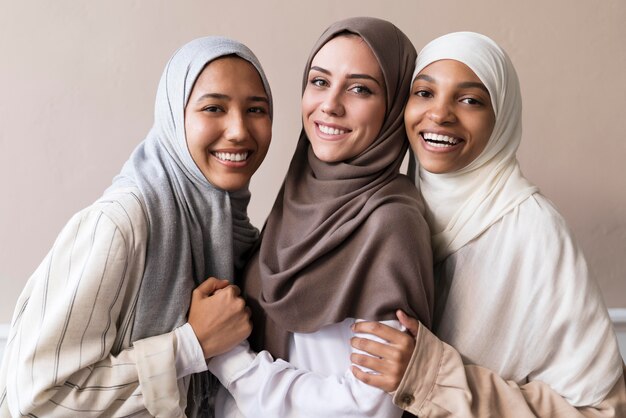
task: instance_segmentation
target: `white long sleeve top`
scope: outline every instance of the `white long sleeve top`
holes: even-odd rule
[[[148,232],[146,216],[138,190],[131,188],[110,193],[74,216],[62,230],[50,252],[30,278],[17,302],[0,373],[0,417],[37,416],[41,417],[96,416],[184,416],[189,374],[207,368],[200,351],[200,361],[195,346],[177,347],[177,334],[193,332],[189,326],[172,332],[131,343],[130,338],[138,292],[143,273]]]
[[[574,406],[596,405],[606,397],[622,374],[622,360],[614,331],[597,282],[589,272],[583,255],[563,218],[545,197],[536,192],[477,238],[446,258],[435,270],[439,290],[433,326],[437,337],[457,350],[465,363],[481,366],[520,386],[533,381],[543,382]]]
[[[347,319],[340,323],[329,325],[311,334],[293,333],[289,345],[289,362],[280,359],[274,360],[268,352],[253,353],[246,342],[227,353],[210,359],[209,369],[228,391],[224,390],[219,393],[215,417],[237,418],[242,417],[279,417],[283,418],[370,417],[392,418],[401,416],[403,411],[394,406],[388,394],[356,379],[350,370],[350,354],[354,350],[350,345],[350,340],[354,335],[351,329],[354,319]],[[398,321],[383,321],[389,325],[399,328]],[[375,338],[370,335],[361,334],[365,338]]]

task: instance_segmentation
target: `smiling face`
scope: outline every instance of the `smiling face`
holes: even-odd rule
[[[340,35],[326,43],[318,52],[312,61],[305,90],[302,99],[302,115],[304,128],[316,156],[321,160],[327,162],[345,161],[358,155],[371,145],[381,129],[386,109],[386,95],[383,75],[377,60],[368,45],[357,35]]]
[[[260,77],[253,65],[239,57],[224,57],[211,62],[204,69],[196,81],[185,109],[185,131],[188,148],[195,163],[209,182],[220,189],[232,191],[244,188],[265,157],[270,143],[271,135],[271,120],[269,114],[269,102]]]
[[[424,68],[414,80],[404,116],[407,133],[413,150],[417,156],[422,168],[432,173],[448,173],[460,170],[476,159],[485,148],[495,125],[495,115],[489,94],[485,86],[472,70],[464,64],[455,60],[441,60],[432,63]]]

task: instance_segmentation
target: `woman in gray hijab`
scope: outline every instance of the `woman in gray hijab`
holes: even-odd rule
[[[207,398],[211,392],[205,359],[227,351],[250,334],[250,316],[234,285],[214,278],[230,279],[259,234],[249,221],[246,212],[249,199],[248,182],[266,155],[271,136],[272,102],[269,86],[259,62],[248,48],[232,39],[209,37],[194,40],[177,51],[167,64],[157,91],[154,125],[143,142],[137,147],[111,186],[97,202],[76,214],[61,232],[50,252],[29,280],[17,302],[0,375],[0,416],[73,416],[77,414],[117,416],[185,416],[210,416]],[[192,294],[200,315],[186,318]]]

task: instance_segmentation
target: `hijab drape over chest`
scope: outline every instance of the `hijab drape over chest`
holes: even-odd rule
[[[229,192],[216,188],[208,182],[193,160],[187,146],[184,124],[184,110],[196,80],[207,64],[218,58],[229,55],[235,55],[251,63],[259,73],[271,104],[271,95],[268,83],[259,62],[249,49],[236,41],[219,37],[205,37],[190,42],[178,50],[169,61],[160,80],[155,105],[155,122],[146,139],[138,146],[115,179],[111,189],[129,186],[138,186],[145,203],[149,225],[149,233],[145,269],[140,288],[132,334],[132,341],[168,332],[185,323],[192,290],[209,276],[231,279],[233,275],[233,264],[256,240],[257,232],[249,222],[246,211],[249,195],[247,190]]]
[[[389,22],[372,18],[354,18],[335,23],[325,31],[315,45],[306,64],[303,82],[303,91],[306,87],[310,65],[315,55],[329,40],[345,32],[359,35],[371,49],[379,62],[385,80],[387,109],[381,130],[371,145],[360,154],[346,161],[327,164],[316,157],[303,129],[284,182],[266,224],[258,251],[249,264],[244,279],[244,289],[254,310],[253,315],[254,327],[252,342],[256,349],[265,348],[280,356],[286,355],[286,339],[289,332],[314,332],[326,325],[340,322],[347,318],[378,320],[395,319],[395,309],[403,309],[429,324],[432,301],[432,261],[427,228],[421,213],[422,203],[417,191],[398,170],[408,146],[403,120],[403,110],[407,97],[416,52],[404,34]]]
[[[521,139],[521,99],[518,79],[510,59],[496,43],[484,35],[460,31],[440,37],[425,46],[417,60],[415,74],[434,61],[451,59],[464,63],[478,76],[489,92],[496,118],[494,130],[484,151],[465,168],[454,173],[432,174],[421,168],[418,176],[427,208],[427,219],[433,230],[433,244],[437,266],[437,303],[434,325],[437,336],[458,350],[466,364],[476,364],[494,371],[503,378],[522,384],[532,381],[542,381],[573,405],[595,405],[605,397],[622,374],[622,361],[608,314],[597,283],[590,275],[583,255],[563,219],[549,201],[538,193],[536,188],[522,176],[515,155]]]
[[[431,229],[435,261],[440,261],[475,238],[513,209],[538,189],[523,177],[516,158],[516,152],[521,141],[522,129],[521,119],[522,107],[520,88],[516,72],[507,54],[494,42],[486,36],[469,32],[456,32],[436,39],[423,48],[418,55],[413,79],[427,66],[435,61],[450,59],[464,63],[479,77],[489,92],[496,118],[494,129],[483,152],[465,168],[452,173],[436,174],[420,169],[417,178],[414,173],[409,173],[421,190],[426,204],[426,218]]]

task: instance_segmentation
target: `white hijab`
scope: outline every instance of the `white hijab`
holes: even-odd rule
[[[433,174],[420,167],[418,179],[413,167],[417,165],[414,154],[409,176],[421,190],[426,204],[426,218],[431,228],[434,257],[435,262],[440,261],[478,236],[518,205],[538,189],[523,177],[515,155],[521,139],[522,128],[521,121],[522,106],[518,77],[508,55],[494,41],[483,35],[470,32],[456,32],[439,37],[426,45],[418,55],[413,79],[428,65],[438,60],[451,59],[464,63],[474,72],[485,85],[490,95],[496,119],[492,134],[483,152],[466,167],[453,173]]]
[[[621,374],[621,359],[613,330],[597,284],[590,276],[583,256],[573,240],[564,221],[548,201],[537,193],[532,204],[515,216],[508,216],[539,190],[522,176],[515,154],[521,139],[521,100],[518,79],[510,59],[491,39],[477,33],[459,32],[443,36],[429,43],[418,55],[414,77],[430,63],[443,59],[454,59],[467,65],[480,79],[489,91],[496,118],[493,132],[484,151],[466,167],[453,173],[433,174],[421,168],[415,182],[421,188],[427,208],[427,220],[431,228],[435,260],[440,261],[468,244],[476,244],[456,263],[443,263],[444,274],[439,277],[451,282],[436,285],[442,290],[438,301],[441,311],[435,314],[434,326],[438,337],[450,344],[462,354],[467,363],[478,364],[495,371],[502,377],[521,383],[531,379],[545,382],[574,405],[592,405],[604,398]],[[471,241],[483,233],[506,238]],[[535,245],[525,245],[528,236],[536,237]]]

